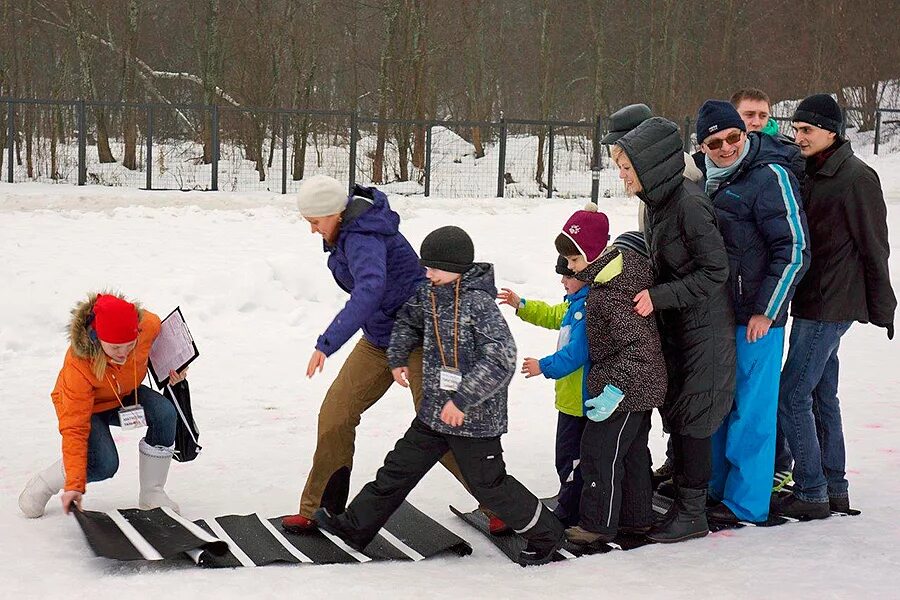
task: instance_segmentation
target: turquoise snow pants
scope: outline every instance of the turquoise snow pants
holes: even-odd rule
[[[784,328],[771,328],[765,336],[753,344],[746,341],[746,326],[738,326],[736,330],[736,390],[733,408],[712,438],[712,475],[709,485],[710,497],[721,501],[741,520],[760,522],[767,520],[771,493],[775,448],[780,374],[784,344]]]

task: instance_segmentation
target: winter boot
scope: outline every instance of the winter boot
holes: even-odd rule
[[[489,520],[489,531],[491,535],[499,535],[507,532],[510,530],[509,526],[492,511],[485,507],[482,506],[478,509],[487,516]]]
[[[723,503],[719,503],[707,510],[707,518],[718,523],[729,525],[735,525],[739,523],[739,519],[727,505]]]
[[[849,513],[850,509],[849,498],[848,496],[839,497],[833,496],[829,496],[829,506],[831,512],[844,513]]]
[[[139,508],[145,510],[162,507],[167,507],[179,513],[179,506],[168,497],[164,489],[173,453],[173,447],[151,446],[143,438],[139,444],[139,479],[140,483]]]
[[[338,537],[353,549],[362,552],[369,542],[363,543],[353,536],[354,532],[345,525],[347,519],[341,519],[342,515],[334,515],[326,508],[323,507],[316,510],[312,518],[319,529]]]
[[[30,479],[19,497],[18,502],[21,511],[29,518],[37,518],[43,516],[48,501],[61,490],[65,484],[65,477],[63,463],[59,461],[39,472]]]
[[[541,565],[551,562],[557,550],[563,546],[565,540],[563,523],[545,506],[541,504],[541,513],[536,524],[525,532],[518,531],[527,541],[526,547],[520,552],[517,561],[522,567]]]
[[[675,503],[675,513],[671,519],[655,525],[647,535],[648,539],[660,543],[672,543],[706,536],[709,532],[708,523],[706,517],[706,502],[707,490],[679,487]]]
[[[674,472],[674,465],[671,459],[667,458],[665,462],[657,469],[653,473],[651,477],[653,489],[656,490],[659,485],[665,481],[672,479]]]
[[[579,526],[575,526],[565,530],[565,537],[570,543],[578,545],[591,545],[604,543],[613,541],[615,534],[606,534],[589,531]]]
[[[283,517],[281,521],[282,527],[287,531],[291,533],[303,533],[315,529],[316,525],[315,521],[300,514],[296,514]]]
[[[831,513],[829,502],[808,502],[803,500],[792,494],[777,504],[776,511],[779,515],[800,520],[810,520],[823,519],[829,517]]]

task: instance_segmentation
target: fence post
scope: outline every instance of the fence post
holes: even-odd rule
[[[842,116],[840,136],[844,138],[846,134],[847,123],[848,113],[846,107],[841,107],[841,114]]]
[[[686,116],[685,121],[684,138],[683,149],[685,153],[690,153],[691,149],[690,135],[691,125],[691,116]]]
[[[86,183],[86,127],[85,104],[84,100],[79,100],[76,104],[78,131],[78,185],[83,187]]]
[[[10,100],[7,107],[7,140],[8,144],[7,167],[8,183],[14,183],[14,137],[15,131],[14,120],[15,116],[14,103]]]
[[[424,197],[430,197],[431,177],[432,140],[432,125],[428,123],[426,130],[425,162],[424,187]]]
[[[358,114],[354,111],[351,115],[350,131],[349,184],[349,189],[351,194],[356,184],[355,176],[356,162],[358,127]]]
[[[219,146],[219,112],[218,105],[213,105],[211,113],[211,135],[212,153],[211,176],[211,191],[218,191],[218,178]]]
[[[282,183],[282,194],[287,194],[287,173],[288,169],[287,158],[288,128],[288,114],[283,112],[282,117]]]
[[[505,118],[501,116],[500,123],[500,132],[498,170],[497,197],[501,198],[504,197],[505,185],[505,170],[506,148],[507,126]]]
[[[146,190],[152,190],[153,149],[153,136],[154,110],[152,105],[149,105],[147,111],[147,121],[146,144]]]
[[[553,190],[553,172],[554,150],[554,129],[552,125],[549,125],[548,137],[549,145],[548,149],[547,194],[548,199],[552,198]]]
[[[876,110],[875,121],[874,154],[878,156],[879,150],[879,145],[881,128],[882,114],[880,110]]]
[[[592,175],[591,188],[591,200],[594,204],[598,204],[599,198],[599,185],[600,173],[602,169],[602,158],[600,148],[601,146],[600,141],[602,133],[602,117],[598,114],[596,119],[592,144],[592,160],[591,171]]]

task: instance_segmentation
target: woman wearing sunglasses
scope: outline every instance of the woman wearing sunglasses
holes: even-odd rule
[[[160,317],[117,295],[93,293],[74,307],[69,327],[70,344],[51,396],[57,416],[62,442],[62,458],[32,477],[19,497],[19,507],[27,517],[36,518],[43,515],[50,498],[63,490],[61,498],[64,513],[80,505],[87,483],[111,478],[119,468],[118,454],[109,427],[115,425],[127,429],[147,426],[146,435],[139,441],[139,506],[143,509],[163,507],[178,511],[178,505],[168,497],[164,489],[173,453],[177,419],[175,407],[170,400],[141,384],[147,373],[150,350],[160,330]],[[170,384],[178,383],[187,376],[186,370],[181,374],[170,372]]]
[[[677,125],[663,118],[655,117],[644,122],[617,142],[612,152],[628,194],[639,197],[647,207],[646,236],[656,282],[634,298],[636,312],[642,316],[657,314],[669,380],[667,396],[660,413],[672,440],[676,499],[665,519],[653,527],[648,535],[653,541],[667,543],[705,536],[709,531],[705,511],[711,459],[711,437],[731,407],[735,384],[734,316],[727,284],[729,271],[726,250],[718,229],[710,200],[697,185],[685,179],[681,137]]]

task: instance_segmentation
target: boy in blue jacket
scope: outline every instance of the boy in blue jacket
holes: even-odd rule
[[[560,483],[557,506],[554,512],[565,525],[572,526],[578,524],[582,481],[579,467],[581,438],[586,422],[583,404],[586,397],[586,366],[588,362],[588,345],[585,329],[585,304],[589,290],[588,283],[575,278],[575,272],[568,268],[566,257],[559,256],[555,271],[560,275],[566,294],[562,303],[554,305],[538,300],[526,300],[509,288],[502,288],[498,296],[500,302],[514,307],[519,318],[534,325],[560,331],[556,352],[541,359],[525,358],[522,369],[528,378],[543,374],[546,378],[555,380],[555,407],[559,411],[556,433],[555,461]]]

